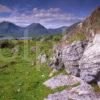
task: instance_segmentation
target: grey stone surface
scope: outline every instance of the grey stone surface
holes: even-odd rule
[[[46,54],[42,54],[42,53],[37,57],[39,58],[37,58],[40,63],[42,64],[47,62],[47,55]]]
[[[59,45],[55,45],[53,48],[53,54],[54,52],[52,59],[51,57],[51,62],[49,64],[50,67],[55,70],[59,70],[64,68],[64,65],[62,61],[62,54],[61,47]]]
[[[82,83],[82,80],[80,78],[70,75],[67,76],[67,75],[60,74],[60,75],[54,77],[50,79],[45,82],[44,81],[44,85],[52,89],[62,86],[69,85],[73,85],[78,83]]]
[[[69,90],[64,90],[60,92],[57,92],[53,94],[51,94],[45,99],[43,100],[100,100],[100,98],[96,95],[94,91],[90,85],[84,82],[82,84]]]
[[[100,74],[100,43],[98,43],[98,40],[96,43],[96,39],[95,37],[95,42],[91,43],[91,46],[89,43],[89,46],[87,46],[86,50],[85,50],[83,55],[81,59],[79,64],[80,66],[79,67],[81,71],[80,74],[81,79],[82,79],[87,82],[89,83],[96,82],[99,80]]]
[[[71,74],[77,76],[79,76],[80,71],[79,68],[79,61],[81,58],[83,54],[85,48],[87,44],[87,41],[74,41],[71,45],[65,46],[62,52],[62,60],[64,63],[66,71]]]

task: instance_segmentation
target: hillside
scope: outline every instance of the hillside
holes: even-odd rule
[[[24,29],[10,22],[1,22],[0,25],[0,35],[3,36],[15,36],[13,37],[19,36],[17,37],[22,36],[23,36],[23,31]]]
[[[50,64],[50,66],[55,72],[55,70],[60,71],[58,70],[64,69],[66,70],[67,74],[60,74],[56,76],[51,78],[44,82],[45,86],[46,86],[54,90],[56,88],[60,88],[59,90],[61,89],[61,91],[57,91],[57,92],[49,94],[46,100],[100,100],[100,7],[98,7],[92,14],[83,21],[75,24],[71,26],[69,31],[66,31],[69,33],[65,35],[60,43],[53,48],[54,53],[52,61]],[[72,86],[70,88],[69,84],[70,85]],[[75,82],[77,83],[75,86]],[[72,84],[74,84],[74,88]],[[66,42],[65,44],[63,43]]]
[[[67,35],[63,37],[62,41],[63,40],[67,40],[71,38],[72,36],[76,36],[74,35],[78,33],[84,34],[87,38],[88,39],[93,36],[94,36],[95,33],[99,33],[96,31],[99,31],[100,27],[100,7],[96,8],[91,14],[91,15],[81,22],[76,23],[69,27],[67,31],[66,30]],[[67,38],[64,38],[65,37]]]
[[[34,23],[26,27],[21,27],[14,24],[10,22],[1,22],[0,25],[0,36],[4,36],[19,37],[25,37],[23,36],[30,37],[37,37],[43,35],[58,34],[64,33],[62,32],[68,28],[66,27],[62,27],[55,29],[48,29],[44,27],[44,26],[38,23]]]

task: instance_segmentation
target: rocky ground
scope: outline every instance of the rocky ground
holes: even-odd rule
[[[92,87],[90,87],[92,86],[88,84],[82,80],[79,80],[81,79],[73,76],[72,75],[72,79],[68,80],[66,80],[66,79],[62,81],[63,78],[63,75],[61,76],[62,75],[55,77],[51,79],[46,82],[45,84],[48,88],[48,86],[53,89],[54,88],[55,88],[59,85],[60,86],[65,85],[69,85],[70,82],[70,86],[72,84],[76,84],[72,82],[76,81],[74,82],[78,82],[81,84],[78,86],[74,87],[70,89],[66,89],[60,92],[57,92],[53,94],[51,94],[44,100],[100,100],[100,96],[97,96]],[[70,78],[70,76],[65,76],[66,78]],[[59,81],[62,83],[57,82]],[[62,79],[59,79],[61,78],[62,76]],[[63,83],[66,82],[66,84]],[[51,87],[54,86],[53,88]],[[60,78],[58,78],[59,76]],[[55,78],[55,81],[54,79]],[[52,85],[53,84],[55,85]]]
[[[69,89],[64,89],[63,91],[57,92],[53,94],[48,95],[48,97],[44,100],[100,100],[100,93],[96,93],[91,85],[95,83],[96,84],[100,87],[100,52],[100,34],[96,34],[92,41],[77,41],[72,43],[72,44],[65,46],[62,50],[58,52],[58,51],[56,52],[55,61],[54,59],[51,67],[53,66],[54,69],[57,69],[57,59],[58,61],[58,66],[60,65],[59,63],[63,63],[67,72],[68,72],[68,75],[65,75],[61,74],[50,79],[45,82],[44,81],[44,86],[45,85],[50,88],[53,89],[63,86],[74,85],[72,84],[79,83],[79,85],[74,87],[72,87]]]

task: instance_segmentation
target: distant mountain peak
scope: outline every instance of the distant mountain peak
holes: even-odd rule
[[[64,31],[67,27],[66,26],[55,29],[48,29],[39,23],[32,23],[32,24],[28,26],[23,28],[16,25],[12,23],[7,21],[4,21],[0,23],[0,35],[5,35],[5,36],[9,35],[7,36],[11,35],[9,36],[19,37],[23,37],[26,33],[27,32],[29,33],[27,35],[30,37],[34,37],[35,35],[35,37],[48,34],[58,34],[63,33],[63,29]]]

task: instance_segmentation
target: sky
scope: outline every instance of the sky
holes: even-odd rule
[[[24,27],[29,25],[33,23],[39,23],[43,25],[47,28],[55,28],[63,26],[68,26],[73,24],[74,23],[79,22],[83,20],[88,16],[89,16],[94,9],[96,9],[96,7],[100,6],[100,0],[0,0],[0,22],[5,21],[7,21],[15,23],[17,25]]]

